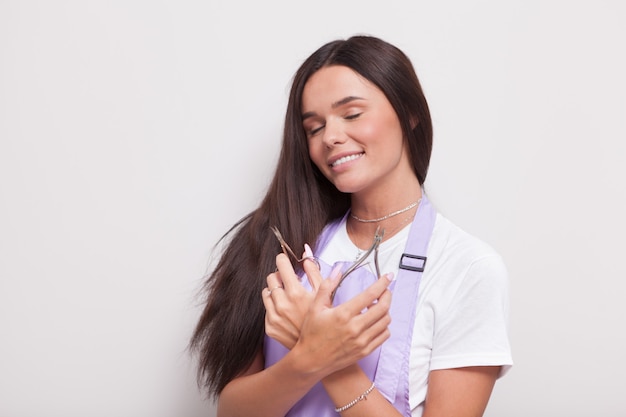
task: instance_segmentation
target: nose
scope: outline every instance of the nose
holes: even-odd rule
[[[341,144],[345,142],[347,138],[345,133],[342,128],[340,123],[337,121],[327,120],[324,128],[322,140],[326,147],[330,148],[337,145]]]

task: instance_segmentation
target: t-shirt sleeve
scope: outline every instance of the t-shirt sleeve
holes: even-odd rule
[[[473,366],[503,366],[500,376],[507,372],[513,364],[510,348],[508,333],[509,300],[508,295],[508,275],[503,262],[498,254],[485,256],[472,262],[467,268],[455,288],[447,289],[453,292],[447,305],[435,316],[434,335],[430,369],[444,369]]]

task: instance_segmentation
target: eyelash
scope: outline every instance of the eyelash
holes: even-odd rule
[[[344,119],[349,120],[354,120],[358,118],[363,114],[361,113],[356,113],[344,117]],[[309,136],[313,136],[319,132],[325,125],[323,125],[314,129],[309,130],[308,133]]]
[[[308,133],[309,136],[313,136],[319,132],[324,126],[323,125],[319,127],[314,129],[309,130]]]

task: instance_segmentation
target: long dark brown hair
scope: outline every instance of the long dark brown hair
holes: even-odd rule
[[[256,354],[262,350],[264,334],[264,306],[261,298],[267,274],[275,270],[275,256],[281,249],[269,228],[276,225],[292,248],[299,249],[308,243],[314,246],[321,231],[326,224],[344,214],[350,208],[350,195],[338,191],[322,174],[309,158],[306,135],[303,127],[301,106],[303,89],[308,79],[322,67],[336,65],[349,67],[378,87],[385,94],[398,116],[415,173],[420,183],[424,183],[428,169],[432,146],[432,125],[428,106],[412,64],[405,54],[393,45],[372,36],[355,36],[345,40],[337,40],[326,44],[313,53],[296,72],[292,83],[285,120],[282,147],[274,177],[260,206],[233,226],[222,239],[228,239],[227,244],[216,267],[208,277],[204,286],[206,304],[190,342],[191,351],[198,355],[198,382],[212,395],[218,395],[225,385],[250,366]]]

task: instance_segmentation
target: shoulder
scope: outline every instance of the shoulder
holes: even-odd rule
[[[493,291],[498,288],[506,291],[508,280],[508,274],[503,259],[492,246],[465,231],[440,214],[438,214],[429,245],[427,253],[426,281],[436,286],[447,286],[447,292],[460,286],[470,286],[491,287]]]
[[[482,240],[466,232],[441,214],[438,213],[428,249],[428,258],[438,262],[445,261],[468,267],[475,263],[502,264],[502,259],[493,247]]]

